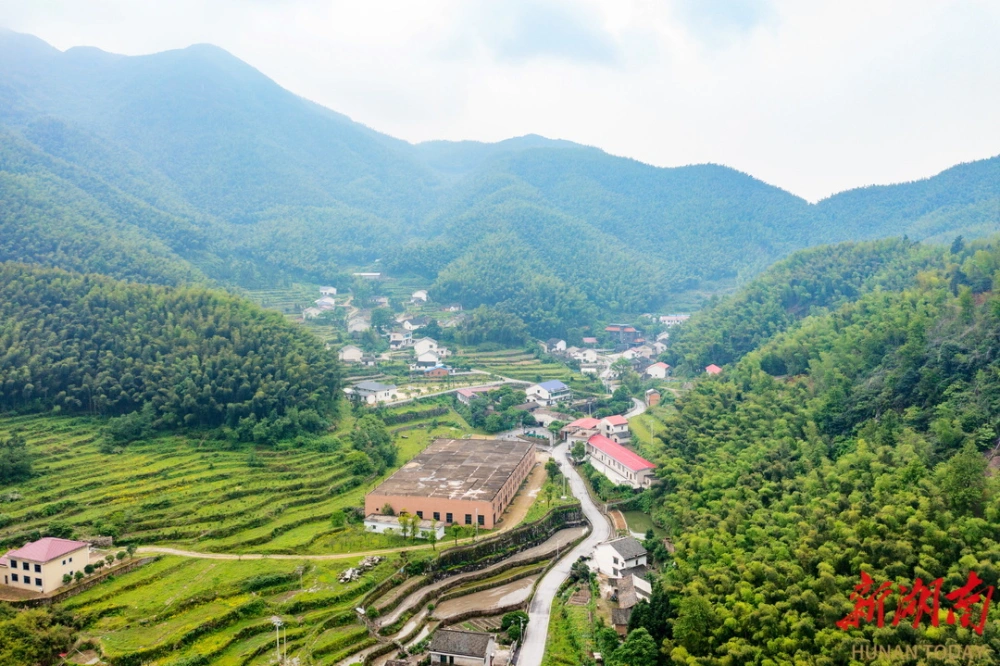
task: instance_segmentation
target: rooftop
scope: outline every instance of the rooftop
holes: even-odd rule
[[[372,381],[364,381],[354,385],[355,390],[368,391],[376,392],[388,390],[392,390],[396,388],[394,385],[388,385]]]
[[[658,362],[653,364],[649,367],[655,367],[664,369],[668,369],[670,368],[669,364],[667,364],[663,362]]]
[[[589,417],[584,417],[575,420],[563,427],[566,428],[595,429],[600,425],[600,419]]]
[[[90,546],[86,542],[50,537],[46,537],[7,553],[6,559],[23,559],[41,563],[48,562],[78,549]]]
[[[639,541],[632,537],[623,537],[606,542],[608,546],[612,547],[616,551],[626,560],[632,559],[646,555],[647,551]]]
[[[465,500],[492,500],[510,477],[519,463],[534,447],[531,443],[520,441],[469,439],[438,439],[373,490],[371,494],[380,495],[431,497]]]
[[[629,469],[633,471],[638,471],[655,468],[654,464],[622,446],[602,435],[594,435],[587,440],[589,445],[603,452]]]
[[[551,392],[555,392],[559,391],[568,390],[568,386],[567,386],[562,382],[558,380],[551,380],[539,383],[538,386],[547,391]]]
[[[433,652],[482,658],[487,658],[492,636],[486,633],[445,629],[440,629],[434,633],[433,637],[428,647],[429,652]]]
[[[611,425],[628,425],[628,420],[624,416],[620,415],[614,415],[603,418],[603,421],[605,421]]]
[[[714,364],[710,364],[705,368],[705,372],[709,374],[719,374],[722,372],[722,368]]]
[[[631,576],[625,576],[618,581],[617,591],[618,593],[618,601],[620,608],[628,609],[637,605],[638,601],[638,597],[635,589],[633,580]]]

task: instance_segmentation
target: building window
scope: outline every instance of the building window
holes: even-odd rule
[[[433,519],[436,521],[440,521],[440,512],[433,512]]]
[[[482,515],[478,515],[477,518],[479,526],[484,526],[485,522],[485,516]]]
[[[416,515],[421,519],[423,519],[423,512],[421,511],[416,511]]]
[[[446,513],[446,522],[450,524],[451,523],[453,522],[453,514],[449,512],[450,513]]]
[[[71,556],[69,559],[69,562],[72,562],[73,560],[73,559]]]
[[[12,582],[19,582],[19,578],[18,574],[11,574],[11,578]]]
[[[65,566],[67,562],[66,560],[62,560],[62,565]]]
[[[34,571],[37,573],[41,573],[41,565],[39,564],[35,564],[34,567]]]
[[[30,570],[30,566],[28,562],[22,562],[22,568],[23,570],[28,571]]]
[[[465,524],[467,525],[471,525],[472,523],[472,515],[470,514],[465,514]]]
[[[35,578],[35,585],[39,587],[43,586],[42,585],[42,579],[40,578]]]
[[[12,568],[16,569],[17,567],[17,561],[13,560],[10,560],[10,564]]]

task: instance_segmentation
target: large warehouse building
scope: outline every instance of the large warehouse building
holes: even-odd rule
[[[396,515],[403,511],[445,524],[476,525],[488,529],[493,528],[535,463],[535,446],[531,442],[475,439],[438,439],[366,496],[365,503],[365,516],[383,515],[383,507],[388,504]]]

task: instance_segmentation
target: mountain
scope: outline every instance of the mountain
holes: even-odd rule
[[[716,164],[661,169],[576,144],[531,135],[494,143],[434,141],[416,145],[394,139],[290,93],[247,64],[214,46],[202,45],[146,56],[119,56],[91,48],[56,49],[31,36],[0,31],[0,198],[11,203],[1,212],[0,258],[99,272],[126,279],[161,283],[204,282],[260,287],[288,277],[331,282],[347,270],[382,260],[383,271],[424,275],[433,285],[432,298],[501,307],[525,319],[536,335],[569,334],[599,316],[607,318],[663,308],[703,292],[743,283],[795,250],[822,243],[906,234],[912,239],[983,235],[996,226],[1000,199],[999,158],[960,166],[926,181],[846,192],[814,205],[745,174]]]

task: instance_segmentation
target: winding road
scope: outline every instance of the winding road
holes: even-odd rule
[[[584,514],[593,528],[589,536],[555,564],[539,582],[529,608],[529,620],[517,666],[540,666],[543,658],[548,630],[552,603],[560,585],[568,578],[572,564],[582,555],[590,555],[598,544],[608,539],[611,533],[608,521],[591,499],[581,478],[569,462],[566,455],[567,446],[563,444],[553,448],[553,455],[560,464],[574,494],[580,501]]]

